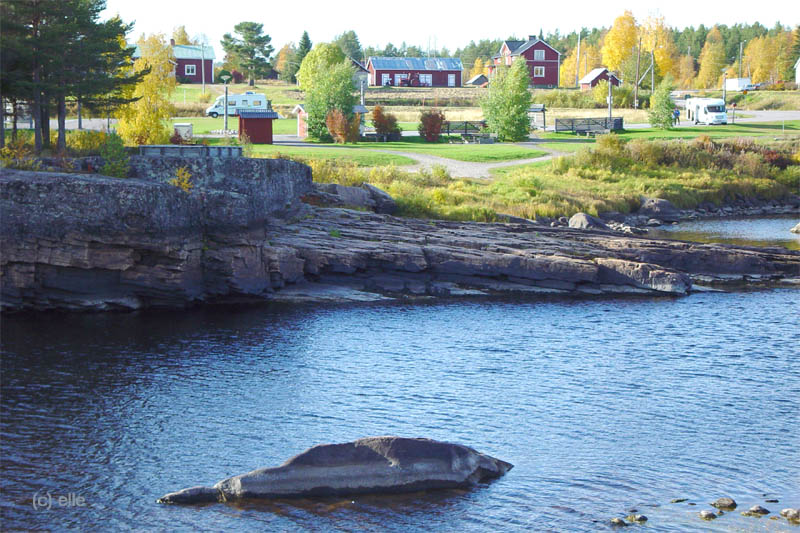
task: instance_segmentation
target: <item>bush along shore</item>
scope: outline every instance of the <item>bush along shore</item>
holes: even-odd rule
[[[452,178],[442,167],[410,173],[391,166],[364,169],[350,163],[331,160],[298,159],[311,167],[315,182],[355,186],[368,183],[387,191],[397,202],[400,216],[449,220],[493,222],[521,219],[538,221],[550,225],[567,225],[569,216],[582,213],[634,226],[644,226],[652,219],[667,222],[702,217],[797,213],[800,188],[800,139],[763,145],[746,138],[718,142],[702,136],[692,140],[649,141],[635,140],[626,143],[614,135],[600,136],[595,146],[585,148],[576,154],[504,171],[490,181]],[[659,218],[640,210],[649,198],[664,199],[672,205],[677,214],[669,218]]]

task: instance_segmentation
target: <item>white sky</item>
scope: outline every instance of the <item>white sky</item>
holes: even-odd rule
[[[790,7],[795,0],[773,0],[730,2],[674,0],[668,2],[647,0],[577,0],[546,2],[462,0],[458,2],[437,0],[354,1],[350,0],[306,0],[293,2],[282,0],[108,0],[104,18],[119,14],[125,22],[136,22],[128,40],[136,40],[141,33],[164,33],[168,38],[176,26],[185,25],[190,36],[202,33],[207,35],[219,61],[223,55],[219,42],[224,33],[231,32],[237,23],[247,20],[262,23],[276,51],[289,41],[298,42],[305,29],[314,43],[329,41],[345,31],[354,30],[363,46],[384,47],[389,41],[398,47],[403,42],[424,48],[447,46],[452,52],[473,40],[503,38],[513,35],[523,38],[529,35],[558,30],[563,34],[585,27],[610,27],[614,19],[629,8],[639,21],[651,15],[664,16],[666,23],[672,27],[759,22],[769,28],[777,21],[792,27],[800,22],[800,9]]]

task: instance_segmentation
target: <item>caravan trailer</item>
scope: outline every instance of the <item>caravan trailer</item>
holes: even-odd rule
[[[237,116],[240,109],[248,110],[271,110],[270,102],[266,98],[265,94],[249,91],[242,94],[232,94],[228,95],[228,116]],[[219,96],[211,106],[206,109],[206,115],[215,118],[224,114],[224,96]]]
[[[685,101],[686,117],[695,124],[702,123],[709,125],[716,124],[727,124],[727,115],[725,103],[723,99],[707,98],[690,98]]]

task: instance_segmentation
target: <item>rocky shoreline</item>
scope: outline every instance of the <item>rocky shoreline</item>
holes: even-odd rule
[[[137,178],[122,180],[100,176],[1,170],[0,175],[0,247],[0,303],[3,311],[66,309],[90,311],[188,307],[197,304],[272,301],[346,301],[498,295],[537,297],[557,295],[640,294],[681,295],[711,287],[786,282],[800,280],[800,252],[649,239],[601,229],[578,229],[529,223],[472,223],[406,219],[365,211],[310,205],[316,192],[307,166],[279,160],[239,161],[233,178],[224,165],[208,161],[163,159],[136,162]],[[190,165],[194,175],[203,176],[189,193],[166,183],[177,166]],[[388,205],[379,192],[366,190],[373,202]]]

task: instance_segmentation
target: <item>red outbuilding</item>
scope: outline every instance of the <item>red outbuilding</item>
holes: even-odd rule
[[[621,80],[612,73],[610,73],[606,67],[600,67],[594,69],[583,77],[579,82],[582,91],[589,90],[597,85],[602,80],[608,81],[610,78],[610,83],[615,86],[619,86],[621,84]]]
[[[559,85],[560,67],[560,52],[544,41],[539,39],[535,36],[529,36],[529,41],[514,41],[510,40],[504,41],[498,54],[492,58],[493,65],[489,65],[490,76],[496,72],[497,66],[502,65],[510,66],[513,61],[524,59],[527,63],[530,72],[531,86],[539,88],[554,88]]]
[[[243,110],[239,110],[239,139],[242,140],[243,134],[247,136],[252,144],[273,144],[273,128],[272,121],[278,118],[277,112],[270,110]]]
[[[367,68],[369,72],[369,85],[374,86],[412,86],[435,87],[460,87],[462,83],[462,61],[457,58],[390,57],[368,57]]]

